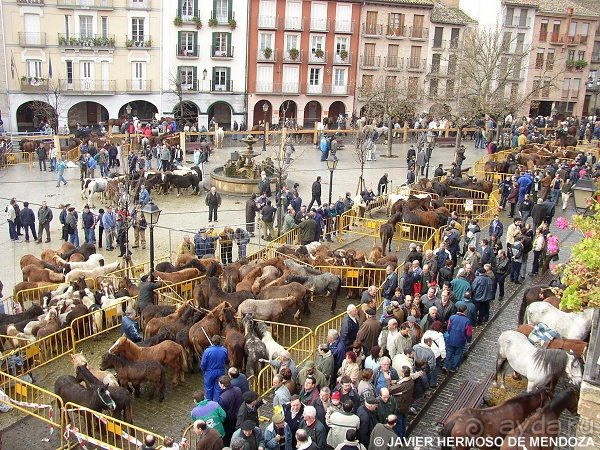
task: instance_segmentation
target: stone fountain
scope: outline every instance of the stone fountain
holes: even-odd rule
[[[211,186],[216,187],[217,191],[245,195],[250,195],[258,192],[258,184],[261,176],[261,172],[264,171],[270,181],[272,191],[275,191],[274,166],[273,161],[268,156],[262,164],[255,163],[254,160],[261,153],[254,152],[253,146],[259,141],[251,135],[242,140],[246,145],[246,149],[241,153],[235,151],[231,154],[231,158],[221,167],[215,168],[211,174]]]

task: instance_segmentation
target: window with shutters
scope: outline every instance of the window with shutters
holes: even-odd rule
[[[143,41],[145,32],[144,28],[145,22],[144,18],[131,18],[131,39],[136,42]]]
[[[544,61],[545,51],[544,49],[538,49],[536,57],[535,68],[538,69],[542,69],[544,65]]]
[[[386,91],[390,91],[396,87],[397,76],[386,76],[385,81],[385,87]]]
[[[195,90],[196,82],[196,68],[188,66],[179,66],[178,70],[178,74],[181,85],[182,90]]]
[[[459,44],[460,30],[459,28],[452,28],[451,30],[450,45],[450,49],[457,49]]]
[[[540,42],[544,42],[547,40],[548,32],[548,21],[546,20],[542,20],[540,25],[539,40]]]
[[[553,69],[555,54],[555,49],[549,47],[546,60],[546,68],[547,70],[551,70]]]
[[[102,16],[101,19],[101,34],[103,38],[108,38],[109,31],[108,28],[108,17],[106,16]]]
[[[454,96],[454,91],[455,87],[454,80],[449,79],[449,80],[446,81],[446,97],[449,98],[453,98]]]
[[[451,54],[448,58],[448,73],[449,75],[455,73],[455,72],[457,68],[457,64],[458,58],[456,54]]]
[[[194,15],[194,0],[180,0],[181,2],[181,14],[182,20],[187,21],[191,21]]]
[[[575,50],[568,50],[568,54],[567,61],[571,61],[575,60]]]
[[[69,37],[70,31],[70,19],[71,19],[69,15],[65,15],[64,17],[65,29],[65,34],[68,38]]]
[[[259,92],[273,92],[273,65],[258,65],[257,68],[256,91]]]
[[[388,35],[400,36],[404,34],[404,27],[405,15],[398,13],[389,13],[388,16]]]
[[[231,42],[231,33],[221,32],[213,32],[213,36],[212,57],[232,57]]]
[[[81,38],[91,38],[93,35],[93,17],[89,16],[81,15],[79,18],[79,29],[80,33],[79,33]]]
[[[435,27],[434,32],[433,44],[433,48],[442,48],[443,44],[443,27]]]
[[[421,64],[421,47],[419,46],[411,46],[411,50],[409,63],[409,67],[412,68],[420,68]]]
[[[585,54],[586,52],[582,50],[581,50],[579,51],[578,52],[578,60],[585,60]]]
[[[367,34],[373,35],[377,34],[377,16],[378,12],[376,11],[367,11],[366,17],[365,30],[364,32]]]
[[[419,85],[420,80],[419,77],[415,77],[411,76],[412,77],[408,77],[408,90],[410,91],[417,90]]]
[[[29,78],[41,78],[42,76],[42,61],[40,60],[27,60],[27,73]]]
[[[440,71],[441,54],[433,54],[432,57],[431,69],[431,73],[436,74],[438,74]]]
[[[581,82],[581,79],[577,78],[575,78],[572,80],[571,91],[571,97],[573,98],[577,98],[579,95],[579,90]]]
[[[198,56],[197,47],[197,32],[181,31],[183,32],[179,32],[179,36],[178,55],[185,57],[193,57]]]
[[[438,93],[438,79],[436,78],[434,78],[430,80],[429,87],[429,96],[434,98],[437,97]]]
[[[227,23],[229,19],[229,10],[228,6],[229,4],[229,0],[214,0],[215,10],[215,17],[219,23]]]
[[[228,68],[219,67],[215,67],[213,70],[213,91],[224,91],[228,90]]]
[[[321,84],[321,68],[316,68],[312,67],[314,68],[310,68],[309,75],[309,83],[312,87],[313,86]]]
[[[365,43],[364,48],[363,60],[363,64],[369,66],[373,66],[375,62],[375,44],[373,43]]]
[[[373,86],[373,80],[374,76],[372,75],[363,75],[362,77],[362,81],[361,88],[365,91],[369,91]]]

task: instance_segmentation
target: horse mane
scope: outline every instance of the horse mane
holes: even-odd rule
[[[540,370],[544,370],[553,374],[558,374],[564,370],[567,362],[567,354],[565,351],[558,349],[538,349],[533,355],[533,361],[535,366]]]
[[[86,381],[91,384],[96,385],[103,385],[103,383],[95,377],[87,367],[87,362],[86,364],[82,364],[77,366],[76,369],[76,373],[81,375],[85,381]]]
[[[209,277],[214,277],[217,271],[219,265],[215,262],[212,262],[206,270],[206,276]]]
[[[306,283],[309,279],[309,277],[305,276],[295,275],[291,275],[288,279],[288,283],[297,282],[301,284],[302,284]]]

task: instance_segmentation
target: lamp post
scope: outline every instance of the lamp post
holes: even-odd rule
[[[130,118],[132,113],[132,108],[130,104],[127,104],[127,105],[125,109],[126,112],[128,116],[128,118]]]
[[[590,76],[588,80],[587,86],[587,90],[593,93],[594,95],[594,108],[592,114],[592,115],[597,116],[596,111],[598,96],[600,92],[600,79],[596,80],[592,77]]]
[[[264,119],[263,124],[263,151],[266,151],[266,124],[267,112],[269,108],[269,107],[266,101],[263,104]]]
[[[149,223],[150,233],[150,281],[153,282],[154,280],[154,238],[153,234],[154,226],[158,221],[160,216],[161,210],[151,199],[143,208],[142,211],[145,214],[147,222]]]
[[[589,178],[580,178],[575,184],[572,188],[575,207],[576,210],[583,210],[587,208],[587,200],[592,197],[595,191],[595,185],[593,180]]]
[[[331,204],[332,200],[332,192],[333,178],[333,174],[336,168],[338,161],[337,157],[334,155],[330,154],[327,160],[326,161],[328,170],[330,171],[329,197],[329,199],[328,203]]]
[[[426,154],[427,154],[426,169],[426,174],[425,176],[427,180],[429,176],[430,161],[432,152],[432,147],[431,143],[427,143]]]

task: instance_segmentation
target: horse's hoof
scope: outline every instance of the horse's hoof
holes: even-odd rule
[[[495,380],[493,383],[492,381],[492,387],[497,388],[498,388],[498,384]]]

